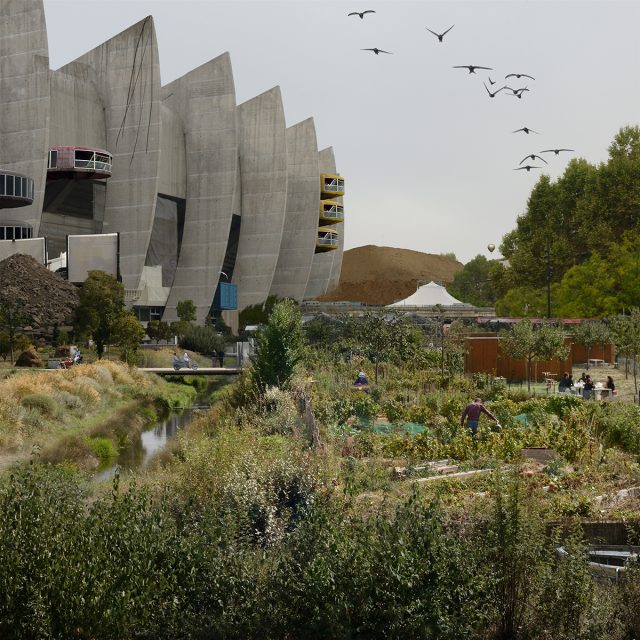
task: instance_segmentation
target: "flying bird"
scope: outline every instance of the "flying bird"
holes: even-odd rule
[[[533,130],[525,126],[519,129],[512,132],[513,133],[521,132],[521,131],[525,133],[525,134],[534,133],[538,134],[539,132]]]
[[[527,74],[511,73],[512,74],[507,74],[504,79],[508,79],[510,77],[515,77],[519,79],[519,78],[524,77],[529,78],[533,80],[535,80],[535,78]]]
[[[489,80],[490,85],[493,85],[497,82],[493,81],[489,76],[488,78],[488,82]]]
[[[522,170],[524,169],[528,171],[526,172],[530,172],[531,169],[540,169],[541,167],[529,165],[525,165],[525,166],[515,168],[514,170]]]
[[[548,163],[545,159],[540,156],[536,154],[529,154],[522,159],[519,164],[521,165],[524,161],[529,159],[533,161],[537,158],[538,159],[542,161],[546,164],[548,164]]]
[[[487,86],[486,83],[483,82],[483,84],[490,98],[494,98],[497,94],[505,88],[506,87],[502,87],[498,89],[494,92],[492,93]]]
[[[521,99],[524,92],[526,91],[530,91],[531,90],[527,87],[516,89],[506,86],[505,88],[511,91],[513,93],[507,95],[513,96],[518,98]]]
[[[348,16],[352,16],[355,15],[359,16],[361,20],[365,17],[363,16],[370,13],[376,13],[376,11],[372,10],[366,10],[362,12],[357,12],[357,11],[349,13],[348,12]]]
[[[552,152],[556,155],[560,155],[558,154],[563,151],[569,152],[572,152],[576,150],[563,148],[559,148],[557,149],[552,149],[540,151],[540,153],[543,153]]]
[[[377,55],[381,54],[379,53],[392,54],[392,52],[390,52],[376,48],[377,47],[372,48],[365,48],[360,50],[371,51],[376,55]]]
[[[438,41],[442,43],[444,36],[456,25],[452,25],[451,27],[441,34],[439,34],[433,31],[427,27],[425,27],[428,31],[438,38]]]
[[[492,68],[484,67],[485,66],[471,65],[462,65],[460,66],[454,66],[451,68],[463,68],[468,69],[469,73],[475,73],[475,70],[478,69],[489,70],[493,70]]]

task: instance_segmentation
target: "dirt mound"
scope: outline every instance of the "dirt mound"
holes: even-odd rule
[[[79,301],[78,291],[75,286],[49,270],[30,256],[19,254],[0,261],[0,281],[2,285],[0,292],[0,304],[16,309],[26,317],[26,325],[37,334],[50,335],[56,323],[59,327],[72,325],[73,312]]]
[[[28,350],[23,352],[22,352],[16,361],[16,366],[21,367],[31,367],[40,368],[45,367],[42,360],[37,352],[33,350]]]
[[[429,254],[411,250],[369,245],[348,250],[344,252],[340,282],[336,289],[316,299],[323,301],[350,301],[371,304],[389,304],[407,297],[415,292],[419,283],[425,283],[432,280],[446,285],[451,283],[456,272],[463,268],[463,264],[447,256]]]

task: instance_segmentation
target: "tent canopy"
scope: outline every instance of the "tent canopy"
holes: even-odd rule
[[[423,307],[421,306],[433,306],[439,304],[443,306],[461,305],[465,304],[455,298],[448,293],[445,287],[437,284],[432,281],[427,284],[420,286],[416,292],[407,298],[386,306],[390,307],[409,306]]]

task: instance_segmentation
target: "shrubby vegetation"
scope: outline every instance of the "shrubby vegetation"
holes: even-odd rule
[[[532,397],[514,393],[485,375],[466,380],[456,372],[455,341],[446,342],[442,326],[400,328],[400,339],[373,320],[370,325],[384,340],[365,339],[351,324],[316,323],[307,330],[314,344],[305,341],[297,308],[288,302],[276,304],[259,340],[258,364],[217,395],[217,403],[193,422],[155,462],[156,470],[97,486],[67,465],[43,465],[41,457],[0,477],[0,636],[8,638],[353,638],[586,639],[631,640],[640,624],[634,603],[640,590],[640,576],[633,570],[624,584],[600,584],[592,581],[578,519],[599,514],[606,504],[595,495],[640,482],[640,408],[622,403],[585,402],[573,396]],[[57,390],[57,401],[73,405],[72,391],[82,389],[87,403],[97,384],[118,387],[118,371],[80,373],[71,386]],[[474,395],[484,396],[503,427],[482,420],[476,440],[459,423],[461,410]],[[445,458],[462,469],[483,471],[464,480],[431,480],[425,461]],[[522,446],[553,446],[560,455],[543,469],[522,463]],[[377,364],[379,381],[368,392],[351,390],[354,373],[363,368],[368,376]],[[38,392],[16,376],[10,388],[21,399]],[[640,532],[638,511],[623,511],[632,538]],[[93,433],[89,445],[98,456],[110,455],[99,433]],[[35,396],[28,411],[53,410]],[[404,350],[401,358],[388,345],[393,339]],[[567,553],[559,559],[555,548],[562,542]],[[155,390],[139,383],[138,396]],[[0,405],[8,417],[12,403]]]

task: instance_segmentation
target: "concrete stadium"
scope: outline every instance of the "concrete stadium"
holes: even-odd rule
[[[213,304],[220,287],[236,286],[238,310],[264,301],[271,294],[302,301],[322,294],[338,285],[342,261],[344,180],[337,174],[333,148],[318,150],[313,118],[287,127],[279,87],[237,105],[230,56],[226,52],[165,86],[161,86],[157,40],[152,17],[148,17],[58,70],[50,69],[43,0],[0,0],[0,242],[45,236],[49,260],[66,251],[68,234],[118,234],[119,274],[124,284],[126,300],[143,322],[150,319],[176,320],[176,303],[189,299],[195,303],[199,323],[212,312],[222,312],[232,325],[237,311]]]

